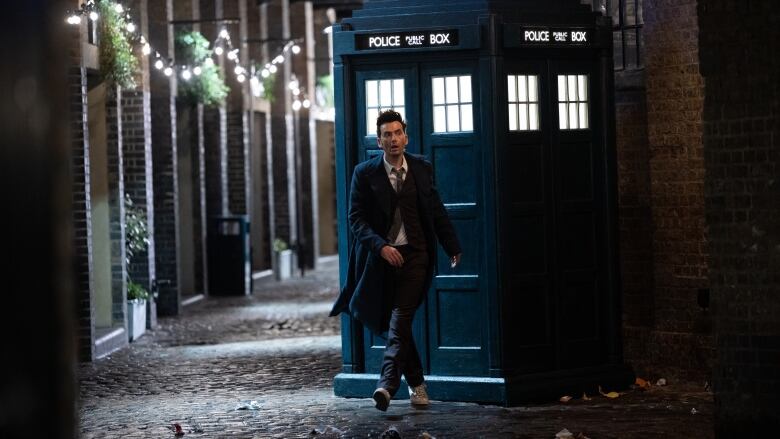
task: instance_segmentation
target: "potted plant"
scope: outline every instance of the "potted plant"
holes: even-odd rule
[[[149,242],[149,235],[145,212],[134,204],[129,194],[125,194],[125,240],[126,256],[125,260],[127,273],[127,304],[128,330],[130,341],[134,340],[144,333],[148,325],[147,320],[147,315],[151,317],[156,311],[154,298],[144,286],[133,281],[130,276],[130,266],[134,257],[147,249]],[[150,307],[147,313],[147,306]]]
[[[146,330],[146,315],[147,317],[146,307],[149,294],[147,290],[135,282],[129,281],[127,288],[127,300],[128,328],[129,340],[133,341],[139,338]]]
[[[292,273],[292,256],[293,252],[289,248],[288,244],[283,240],[278,238],[274,240],[273,244],[275,276],[276,280],[282,280],[290,278]]]

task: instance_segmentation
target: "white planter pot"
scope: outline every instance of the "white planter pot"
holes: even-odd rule
[[[284,280],[290,278],[292,273],[292,257],[293,253],[292,250],[288,249],[280,252],[275,252],[274,257],[276,258],[275,265],[275,276],[276,280]]]
[[[133,341],[140,337],[146,331],[146,300],[138,299],[127,301],[127,312],[129,341]]]

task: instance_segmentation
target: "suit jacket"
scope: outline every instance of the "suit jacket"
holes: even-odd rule
[[[381,248],[388,244],[386,238],[392,225],[396,199],[383,164],[383,154],[359,164],[355,169],[352,178],[350,196],[349,221],[354,240],[351,246],[346,281],[330,313],[331,317],[346,311],[375,333],[382,333],[388,329],[393,300],[386,286],[390,265],[380,256]],[[461,248],[453,227],[433,182],[433,166],[421,156],[404,153],[408,169],[413,175],[417,189],[417,201],[421,224],[424,232],[429,260],[424,291],[429,290],[435,265],[437,237],[448,256],[452,256],[461,253]]]

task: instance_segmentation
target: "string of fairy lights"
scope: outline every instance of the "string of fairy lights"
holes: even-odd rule
[[[286,42],[271,60],[260,69],[253,64],[248,69],[240,63],[239,48],[234,47],[228,30],[223,27],[219,31],[215,40],[210,45],[213,49],[212,53],[217,56],[226,56],[228,60],[234,63],[232,70],[238,82],[243,83],[249,78],[250,89],[253,95],[257,97],[263,96],[265,92],[262,80],[276,73],[280,65],[284,63],[286,59],[285,53],[291,52],[294,56],[302,52],[297,40],[290,40]],[[204,66],[210,66],[215,64],[214,58],[210,57],[206,58],[203,64],[194,66],[175,63],[172,58],[163,56],[161,52],[153,48],[147,38],[142,34],[134,23],[129,9],[118,2],[109,2],[110,7],[124,19],[125,25],[121,31],[130,43],[140,45],[142,54],[146,56],[152,56],[154,60],[153,65],[156,70],[160,71],[166,76],[171,76],[176,72],[183,80],[188,81],[194,76],[199,76]],[[85,17],[93,22],[100,19],[99,9],[95,0],[87,0],[77,9],[66,13],[66,23],[73,25],[80,25]],[[288,88],[293,98],[292,109],[296,111],[311,107],[311,102],[306,93],[294,74],[288,84]]]

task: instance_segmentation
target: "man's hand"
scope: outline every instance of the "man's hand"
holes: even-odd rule
[[[382,249],[380,253],[383,259],[384,259],[392,266],[400,268],[404,262],[403,258],[400,252],[395,248],[386,244]]]
[[[460,262],[462,254],[463,253],[458,253],[460,254],[455,255],[450,258],[450,262],[451,268],[455,268]]]

